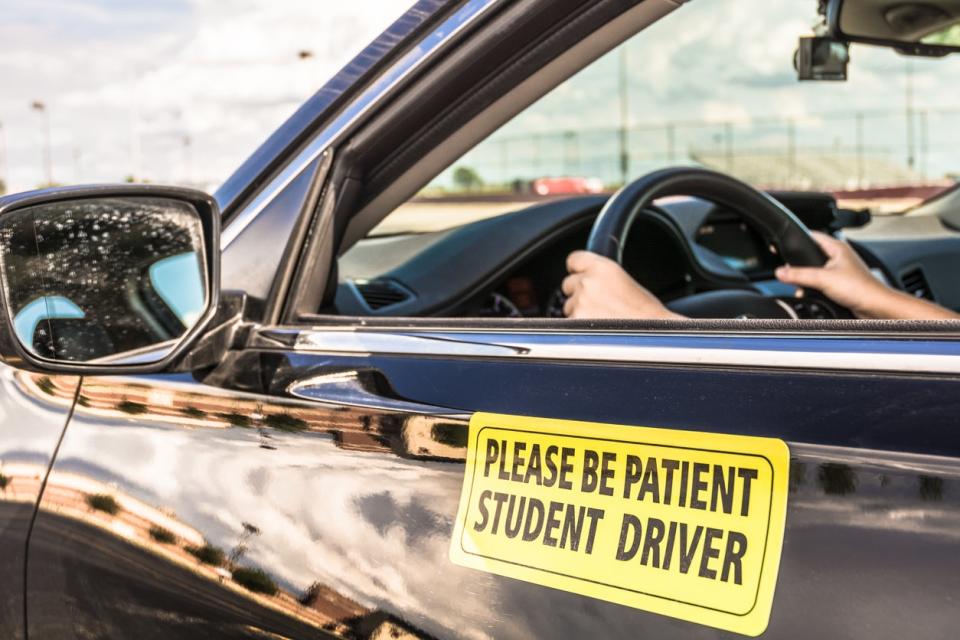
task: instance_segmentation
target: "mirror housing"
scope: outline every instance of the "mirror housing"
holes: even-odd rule
[[[924,57],[940,57],[960,51],[960,2],[956,0],[933,0],[892,3],[875,0],[828,0],[826,8],[827,29],[832,37],[846,42],[861,43],[892,48],[903,54]]]
[[[830,37],[801,37],[794,58],[794,66],[798,74],[798,79],[802,81],[847,81],[847,68],[850,60],[848,44]]]
[[[171,369],[207,328],[219,305],[220,215],[216,200],[201,191],[172,187],[131,184],[54,188],[0,197],[0,359],[16,368],[38,372],[86,375],[115,375],[151,373]]]

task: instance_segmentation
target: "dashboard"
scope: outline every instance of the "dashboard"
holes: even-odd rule
[[[695,239],[697,244],[712,251],[732,268],[747,273],[771,273],[781,262],[774,253],[770,251],[762,236],[738,216],[732,213],[724,215],[715,215],[696,230]]]
[[[487,295],[476,296],[468,302],[460,315],[471,316],[545,317],[563,317],[563,306],[566,299],[561,290],[561,283],[567,274],[566,259],[570,253],[586,246],[593,218],[589,218],[555,240],[527,261],[521,264]],[[668,301],[696,293],[700,290],[693,266],[680,241],[663,221],[652,218],[638,218],[631,232],[631,238],[624,250],[623,261],[624,269],[662,300]]]
[[[440,232],[367,238],[340,257],[336,312],[342,315],[465,317],[561,317],[564,298],[559,286],[566,275],[565,260],[571,251],[585,247],[592,224],[606,199],[599,196],[584,196],[541,204]],[[774,280],[773,272],[782,262],[771,244],[735,212],[696,198],[674,198],[637,215],[624,247],[623,266],[631,275],[666,303],[701,292],[737,289],[790,297],[793,289]],[[866,228],[859,231],[854,245],[866,262],[888,283],[953,308],[960,308],[960,285],[952,276],[952,265],[960,264],[960,235],[930,219],[924,234],[896,233],[873,238]],[[832,197],[825,194],[772,194],[812,229],[835,231],[841,218]]]

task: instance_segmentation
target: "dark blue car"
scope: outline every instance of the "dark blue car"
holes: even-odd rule
[[[0,356],[0,636],[13,639],[122,638],[721,638],[741,634],[774,638],[952,638],[960,635],[960,346],[956,321],[864,320],[829,296],[785,284],[774,276],[782,264],[817,267],[827,260],[810,231],[844,237],[884,286],[960,311],[960,213],[955,116],[960,13],[946,0],[892,6],[865,0],[590,0],[421,0],[299,109],[213,195],[152,185],[71,187],[0,198]],[[586,247],[615,261],[683,319],[564,319],[566,256]]]

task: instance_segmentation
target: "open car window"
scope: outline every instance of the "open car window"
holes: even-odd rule
[[[685,5],[564,83],[441,173],[411,201],[386,218],[371,234],[380,235],[443,229],[534,202],[587,193],[610,193],[627,181],[659,168],[675,165],[703,166],[731,174],[760,189],[814,191],[835,194],[842,206],[869,207],[878,214],[898,213],[952,187],[960,171],[953,131],[960,130],[960,57],[941,59],[908,58],[888,49],[862,46],[853,48],[847,82],[799,82],[792,63],[798,36],[809,33],[815,17],[813,2],[721,2],[709,0]]]
[[[336,310],[341,314],[562,317],[561,284],[568,252],[584,247],[592,221],[610,194],[642,175],[672,166],[702,167],[726,174],[771,194],[812,230],[846,233],[876,277],[888,285],[954,309],[960,308],[960,291],[931,256],[943,250],[960,260],[960,245],[941,215],[923,215],[932,209],[921,205],[950,193],[960,174],[960,147],[949,132],[960,130],[960,56],[942,59],[907,58],[887,48],[853,46],[847,82],[800,82],[793,64],[799,36],[811,35],[816,18],[816,2],[723,2],[707,0],[686,4],[569,79],[451,164],[414,197],[388,215],[340,259]],[[632,232],[622,262],[627,271],[665,303],[731,284],[787,298],[799,290],[779,283],[773,273],[784,262],[769,239],[731,210],[670,199],[661,203],[678,239],[653,222]],[[945,245],[924,245],[934,236]],[[891,248],[897,239],[910,245]]]

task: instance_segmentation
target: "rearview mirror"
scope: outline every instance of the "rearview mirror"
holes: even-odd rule
[[[199,333],[215,311],[218,294],[219,215],[215,202],[208,195],[190,190],[137,185],[57,189],[0,198],[0,279],[3,285],[4,340],[0,340],[0,355],[15,364],[42,371],[118,372],[156,370],[168,364]]]
[[[848,44],[828,37],[801,37],[794,59],[794,65],[798,73],[798,80],[831,81],[845,81],[847,77],[847,69],[849,61],[849,55]]]
[[[956,0],[926,0],[922,2],[889,2],[878,0],[829,0],[827,11],[827,22],[832,36],[848,42],[858,42],[890,47],[909,55],[937,57],[960,51],[960,3]]]

